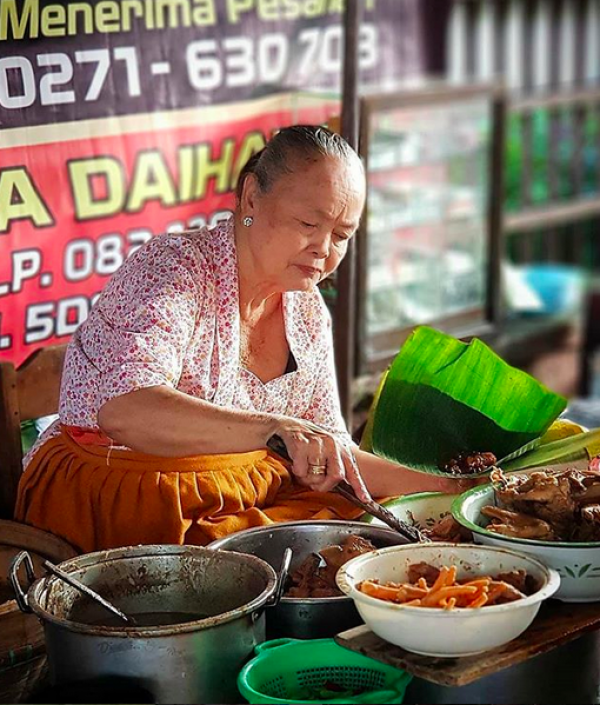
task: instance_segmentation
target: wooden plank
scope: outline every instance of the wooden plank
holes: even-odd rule
[[[506,233],[515,233],[530,230],[553,227],[574,222],[578,220],[584,220],[600,214],[600,198],[591,198],[589,199],[582,199],[562,204],[530,209],[516,214],[506,214],[504,221]]]
[[[355,243],[351,240],[345,257],[338,270],[336,279],[337,293],[333,316],[333,328],[335,357],[341,410],[348,427],[352,426],[351,388],[355,370],[355,353],[356,269]],[[363,7],[359,0],[347,0],[344,16],[343,72],[342,81],[343,87],[341,124],[342,134],[353,148],[358,149],[358,121],[359,117],[358,82],[358,40]]]
[[[18,485],[22,472],[21,421],[35,418],[57,412],[58,406],[61,373],[66,349],[65,344],[36,351],[17,371],[11,363],[0,363],[0,518],[11,519],[13,515]]]
[[[0,518],[12,519],[18,484],[21,472],[22,453],[21,448],[20,425],[17,392],[17,378],[16,371],[12,363],[4,362],[0,364],[0,506]]]
[[[559,91],[543,93],[545,94],[536,93],[526,97],[517,97],[511,100],[510,107],[510,112],[528,112],[538,109],[555,109],[568,106],[582,105],[583,106],[592,106],[600,100],[600,89],[596,88],[571,88]]]
[[[493,102],[493,130],[490,148],[490,178],[488,194],[488,222],[489,226],[488,237],[488,271],[486,313],[488,322],[496,327],[504,317],[504,303],[501,280],[502,276],[501,268],[506,254],[506,242],[504,237],[503,210],[505,197],[504,188],[504,166],[506,135],[507,104],[505,95],[498,93]]]
[[[586,632],[600,627],[600,603],[572,604],[551,600],[544,604],[530,628],[518,638],[499,648],[471,657],[445,659],[412,654],[379,638],[365,626],[360,627],[338,634],[334,639],[339,645],[395,667],[401,668],[418,677],[445,686],[463,686],[504,669],[516,665],[571,641]]]
[[[32,354],[18,370],[18,399],[20,415],[22,421],[56,413],[58,409],[61,373],[66,351],[66,345],[58,345],[41,349]]]

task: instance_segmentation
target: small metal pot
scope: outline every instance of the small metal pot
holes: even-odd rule
[[[202,547],[161,545],[123,548],[88,554],[61,563],[60,568],[102,595],[125,613],[135,617],[143,613],[177,613],[198,616],[192,621],[164,626],[105,626],[108,612],[56,576],[49,576],[36,580],[27,553],[18,554],[11,567],[11,579],[21,610],[35,613],[44,625],[51,679],[56,684],[107,676],[127,678],[151,692],[158,703],[239,702],[236,680],[237,674],[259,643],[265,641],[265,607],[276,600],[278,584],[275,569],[257,557],[227,552],[216,552]],[[18,570],[25,561],[30,584],[26,594],[19,583]]]
[[[405,539],[393,530],[360,522],[338,521],[305,521],[283,523],[241,531],[211,543],[208,548],[240,552],[257,556],[274,567],[279,566],[286,547],[293,549],[292,572],[312,553],[316,553],[327,546],[342,543],[345,538],[351,535],[357,535],[369,540],[378,548],[408,543]],[[283,596],[276,607],[267,613],[267,638],[289,637],[302,638],[326,638],[363,623],[351,598],[345,596],[303,599]]]

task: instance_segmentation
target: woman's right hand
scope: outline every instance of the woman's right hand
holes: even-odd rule
[[[290,417],[279,416],[277,420],[274,433],[282,439],[292,462],[292,472],[299,483],[308,486],[312,491],[329,492],[340,482],[344,480],[350,484],[362,501],[369,501],[371,498],[359,471],[351,449],[346,447],[332,434],[311,422]]]

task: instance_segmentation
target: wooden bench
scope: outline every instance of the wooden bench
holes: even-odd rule
[[[22,472],[21,422],[57,413],[58,409],[61,374],[67,345],[59,345],[37,350],[17,370],[11,362],[0,362],[0,518],[7,519],[13,518],[19,480]]]

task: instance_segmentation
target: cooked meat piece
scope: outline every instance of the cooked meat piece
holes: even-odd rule
[[[321,560],[320,556],[316,554],[310,554],[301,564],[301,565],[290,574],[289,579],[292,585],[286,592],[286,596],[303,598],[304,597],[309,597],[312,589],[311,584],[314,580],[320,564]]]
[[[291,573],[290,578],[292,585],[285,593],[286,597],[307,598],[317,598],[338,596],[342,594],[337,587],[335,578],[339,568],[351,559],[359,555],[376,550],[375,546],[369,541],[357,535],[350,535],[339,545],[327,546],[317,554],[312,554],[306,558],[298,568]]]
[[[548,540],[554,540],[554,534],[552,528],[547,522],[528,515],[511,511],[488,505],[483,507],[481,511],[483,515],[492,519],[492,521],[487,527],[488,530],[501,534],[514,537],[521,538]]]
[[[493,466],[497,460],[496,456],[492,453],[488,452],[476,452],[461,453],[440,467],[445,472],[452,474],[467,474],[479,472]]]
[[[338,586],[333,587],[326,584],[321,585],[315,584],[311,590],[310,595],[303,597],[307,597],[315,599],[319,598],[336,597],[342,595],[341,591],[336,587]]]
[[[526,593],[526,584],[527,572],[524,570],[514,570],[512,571],[498,574],[495,579],[507,583],[523,593]]]
[[[495,490],[503,489],[507,485],[509,481],[500,468],[494,468],[490,473],[489,477],[494,486]]]
[[[328,565],[334,566],[336,570],[340,568],[344,562],[344,553],[342,547],[339,545],[334,545],[323,548],[319,553],[319,554]]]
[[[581,511],[581,515],[583,520],[588,523],[592,523],[600,525],[600,504],[591,504],[583,507]]]
[[[495,498],[508,510],[543,520],[553,528],[554,540],[575,541],[593,541],[600,533],[593,516],[594,512],[587,511],[584,516],[583,508],[600,503],[600,472],[593,467],[586,470],[569,469],[561,472],[541,471],[534,472],[529,475],[513,475],[506,478],[500,470],[494,470],[491,477],[495,487]],[[500,533],[513,534],[497,528]]]
[[[581,508],[581,524],[574,534],[574,540],[581,541],[600,541],[600,504],[591,504]]]
[[[435,523],[432,527],[422,530],[423,535],[433,541],[439,541],[457,543],[465,543],[472,542],[472,533],[467,529],[457,522],[451,514],[448,514]]]
[[[526,595],[509,583],[499,580],[494,580],[490,582],[489,588],[487,605],[502,604],[524,598]]]
[[[430,588],[438,578],[440,570],[437,568],[424,562],[409,565],[408,570],[408,582],[416,584],[420,578],[425,578],[427,584]]]
[[[530,476],[516,475],[504,479],[501,472],[494,473],[494,478],[497,482],[495,491],[496,499],[502,503],[506,509],[539,518],[551,525],[556,538],[568,540],[572,532],[572,527],[575,522],[578,508],[572,492],[573,478],[566,473],[554,474],[544,471],[530,473]]]
[[[575,502],[580,505],[585,505],[595,503],[600,501],[600,471],[597,471],[588,469],[583,471],[574,470],[570,470],[564,473],[570,480],[573,494]]]
[[[524,570],[513,570],[513,571],[498,574],[495,579],[507,583],[515,588],[525,595],[530,595],[536,592],[539,588],[538,581]]]
[[[355,557],[376,550],[376,547],[368,540],[356,535],[349,535],[341,545],[335,545],[326,547],[318,552],[330,567],[335,568],[336,573],[342,565]]]

